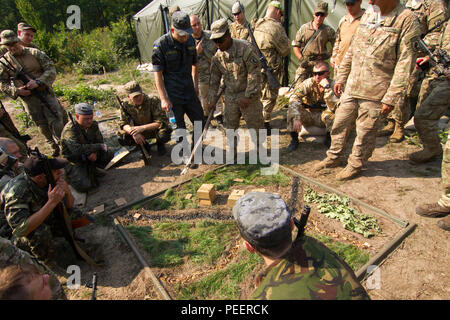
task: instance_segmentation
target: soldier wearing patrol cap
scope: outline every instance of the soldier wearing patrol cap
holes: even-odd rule
[[[263,258],[267,268],[256,280],[256,289],[253,294],[252,299],[290,300],[295,299],[325,299],[329,300],[344,299],[364,300],[369,299],[368,295],[357,279],[351,268],[333,252],[313,238],[304,235],[292,243],[292,231],[294,224],[285,202],[276,194],[257,192],[251,192],[238,199],[233,208],[233,216],[243,239],[245,248],[251,253],[256,252]]]
[[[20,40],[20,43],[25,47],[29,47],[39,49],[36,45],[32,43],[33,41],[34,36],[36,32],[36,29],[30,25],[24,22],[20,22],[17,26],[17,35]]]
[[[169,127],[167,115],[161,110],[161,102],[159,98],[155,96],[149,96],[143,92],[139,84],[135,81],[131,81],[124,86],[128,99],[124,100],[120,109],[121,113],[120,132],[119,143],[126,146],[135,145],[143,145],[147,139],[156,138],[158,151],[159,156],[166,154],[165,144],[170,140],[172,129]]]
[[[335,32],[333,28],[323,23],[328,14],[328,3],[319,0],[314,10],[314,19],[300,27],[292,44],[294,53],[300,62],[295,77],[296,81],[301,82],[312,76],[312,70],[314,63],[321,60],[324,61],[331,57],[331,50],[327,50],[327,43],[330,43],[332,49],[335,41]]]
[[[74,122],[69,121],[64,128],[61,137],[61,143],[62,155],[70,162],[66,169],[66,177],[69,183],[79,192],[86,192],[96,187],[98,183],[95,177],[104,175],[103,169],[114,156],[113,152],[107,148],[97,122],[93,120],[93,109],[88,103],[80,103],[75,105],[75,117]]]

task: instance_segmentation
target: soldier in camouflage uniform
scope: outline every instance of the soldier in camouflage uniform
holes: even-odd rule
[[[10,116],[7,111],[3,108],[0,108],[0,137],[3,137],[8,138],[14,141],[17,146],[19,147],[21,157],[25,157],[27,154],[27,150],[26,146],[23,141],[17,138],[21,136],[20,133],[16,127]]]
[[[337,167],[340,163],[339,158],[343,152],[347,138],[348,128],[356,122],[356,131],[357,135],[346,168],[337,174],[336,179],[341,180],[351,179],[360,173],[363,166],[371,156],[375,146],[377,131],[387,116],[403,97],[408,84],[407,82],[415,64],[416,55],[415,48],[420,35],[419,25],[414,15],[397,1],[393,3],[389,2],[379,2],[380,14],[372,8],[367,9],[354,36],[352,43],[341,64],[334,88],[335,93],[340,96],[345,84],[345,91],[341,98],[339,107],[336,112],[331,134],[332,141],[326,158],[314,167],[316,171],[328,167]]]
[[[424,163],[432,160],[442,154],[442,149],[438,132],[438,120],[447,112],[450,99],[450,80],[448,76],[449,71],[439,76],[434,73],[434,67],[428,73],[427,78],[422,86],[419,96],[419,107],[414,117],[414,123],[423,146],[423,150],[413,153],[408,156],[413,163]],[[450,55],[450,24],[447,22],[436,49],[440,49]],[[431,58],[430,57],[421,58],[419,63],[424,64]]]
[[[23,102],[28,113],[53,149],[53,156],[59,155],[60,150],[58,144],[63,127],[64,120],[63,115],[64,111],[54,94],[51,86],[56,77],[56,70],[53,63],[47,55],[43,52],[33,48],[27,48],[20,45],[19,40],[11,30],[6,30],[1,33],[1,44],[6,46],[9,52],[2,59],[5,63],[5,58],[14,65],[18,70],[22,67],[36,79],[28,82],[26,87],[22,81],[18,79],[14,79],[14,73],[0,64],[0,78],[2,91],[14,99],[20,97]],[[34,92],[34,89],[38,91],[46,102],[46,105],[40,100]]]
[[[261,92],[261,66],[259,61],[251,44],[244,40],[232,39],[225,19],[216,20],[212,25],[212,32],[211,39],[215,41],[219,50],[216,53],[212,60],[209,100],[210,111],[214,108],[213,102],[217,93],[222,79],[225,86],[224,96],[225,100],[224,119],[224,127],[228,129],[238,129],[241,116],[243,117],[249,129],[263,129],[262,105],[260,100]],[[257,141],[253,141],[258,145]]]
[[[114,153],[107,148],[97,122],[93,120],[93,109],[89,104],[85,103],[75,104],[75,117],[74,122],[68,122],[64,128],[61,137],[62,156],[70,162],[65,170],[67,180],[78,192],[87,192],[98,186],[96,177],[104,175],[104,172],[100,169],[105,167],[113,157]]]
[[[19,39],[22,46],[41,50],[32,42],[35,34],[36,33],[36,29],[24,22],[22,22],[17,25],[17,36]]]
[[[47,274],[49,277],[49,281],[48,283],[51,289],[52,293],[52,299],[65,300],[66,296],[61,284],[55,274],[44,264],[37,259],[32,255],[27,252],[22,250],[18,248],[10,241],[6,239],[0,237],[0,270],[8,266],[15,265],[22,266],[26,266],[30,265],[35,267],[41,275]]]
[[[296,35],[295,39],[292,44],[294,53],[299,61],[299,66],[296,72],[295,79],[296,82],[302,82],[312,76],[312,71],[315,61],[324,61],[331,57],[331,51],[334,45],[335,39],[335,32],[333,28],[323,23],[328,14],[328,3],[324,2],[319,2],[314,11],[314,20],[301,26]],[[331,43],[331,50],[327,50],[327,43]]]
[[[233,208],[233,216],[244,240],[244,245],[249,252],[257,252],[264,260],[267,269],[256,278],[256,288],[251,298],[261,300],[292,300],[296,299],[317,300],[368,300],[369,296],[358,281],[352,269],[335,253],[313,238],[303,235],[292,242],[292,231],[294,224],[285,202],[276,194],[257,192],[251,192],[238,199]]]
[[[304,127],[313,126],[325,128],[330,131],[333,123],[335,111],[339,104],[339,100],[333,91],[334,81],[330,80],[330,72],[328,64],[323,61],[318,61],[313,69],[313,77],[305,80],[295,88],[294,92],[290,99],[289,107],[287,117],[288,126],[287,129],[291,136],[291,142],[288,147],[288,151],[293,151],[299,146],[298,134],[301,130],[303,125]],[[326,105],[326,109],[314,108],[305,108],[303,104],[311,106],[319,106]]]
[[[254,35],[256,43],[267,61],[268,67],[272,69],[274,77],[279,81],[283,70],[283,61],[290,51],[290,41],[281,23],[283,12],[279,1],[272,1],[268,6],[265,18],[257,20],[254,29]],[[262,92],[263,116],[266,129],[270,130],[271,113],[276,103],[278,95],[278,89],[270,89],[268,83],[265,73],[263,73]]]
[[[235,21],[229,25],[229,28],[232,38],[237,39],[246,40],[251,43],[251,38],[248,29],[250,25],[245,18],[245,11],[243,5],[238,2],[235,2],[232,7],[232,13],[234,17]]]
[[[217,48],[214,42],[210,39],[211,31],[203,30],[202,25],[197,15],[190,15],[190,21],[193,31],[192,35],[195,41],[197,53],[198,61],[199,85],[199,97],[202,105],[204,116],[208,118],[209,112],[208,95],[209,91],[210,71],[212,57],[216,54]]]
[[[421,34],[426,35],[423,39],[432,51],[436,48],[440,35],[444,30],[442,26],[436,27],[439,24],[446,20],[447,3],[442,0],[408,0],[404,6],[411,10],[419,20],[421,27]],[[396,107],[388,118],[388,124],[381,130],[380,135],[388,135],[392,133],[389,141],[395,143],[403,141],[404,135],[404,125],[407,123],[416,104],[423,78],[424,78],[426,73],[417,68],[415,68],[410,78],[404,102],[398,107]],[[423,58],[427,53],[419,51],[418,56]],[[426,81],[422,84],[426,87],[429,86],[429,81]]]
[[[55,262],[62,267],[72,264],[76,261],[76,256],[69,244],[64,237],[64,231],[65,227],[53,211],[62,200],[74,220],[82,217],[79,211],[73,209],[74,199],[67,184],[62,177],[64,168],[67,162],[61,159],[50,159],[49,161],[56,184],[53,190],[49,185],[44,173],[43,161],[32,155],[24,163],[24,172],[10,181],[4,188],[1,194],[1,210],[5,213],[7,221],[12,230],[14,244],[21,249],[31,253],[40,260],[49,265],[54,265]]]
[[[123,101],[123,107],[120,108],[121,114],[119,143],[125,146],[136,145],[140,145],[144,144],[145,140],[156,138],[158,151],[159,155],[163,155],[167,152],[164,144],[170,140],[172,129],[169,127],[167,115],[161,110],[161,102],[159,98],[155,96],[150,97],[142,92],[140,85],[135,81],[131,81],[125,85],[125,90],[129,99]],[[131,124],[131,119],[133,122],[133,127]],[[126,112],[122,109],[125,108]]]

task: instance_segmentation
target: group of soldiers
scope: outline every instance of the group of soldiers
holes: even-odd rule
[[[186,129],[185,114],[192,123],[199,122],[205,127],[207,117],[215,110],[219,96],[223,93],[223,126],[227,129],[238,129],[242,117],[249,129],[271,129],[270,121],[279,92],[270,82],[270,76],[280,81],[285,59],[292,50],[300,63],[288,94],[287,128],[292,138],[287,150],[293,152],[300,144],[298,134],[303,128],[313,126],[326,129],[329,134],[327,157],[314,166],[315,171],[340,165],[346,142],[352,129],[356,126],[356,138],[346,167],[337,174],[337,180],[350,180],[359,174],[374,151],[377,134],[392,133],[391,142],[401,141],[405,124],[412,112],[415,92],[419,93],[414,121],[424,148],[409,157],[415,164],[429,161],[442,154],[436,121],[447,111],[450,81],[449,69],[436,73],[436,66],[422,73],[414,68],[429,63],[430,57],[417,46],[423,34],[431,51],[441,50],[450,53],[450,27],[445,23],[447,8],[442,0],[408,0],[405,7],[396,0],[370,0],[368,10],[361,9],[361,0],[344,0],[348,14],[342,18],[337,31],[323,23],[328,14],[328,3],[319,1],[315,7],[313,20],[300,27],[293,41],[289,39],[281,23],[284,12],[280,1],[270,1],[264,18],[247,22],[243,5],[237,1],[232,8],[233,24],[222,18],[212,23],[210,31],[204,30],[197,15],[188,15],[179,8],[171,10],[171,30],[156,40],[153,46],[152,64],[159,97],[146,95],[136,81],[124,84],[128,99],[121,104],[120,145],[142,147],[149,153],[148,139],[155,138],[159,156],[164,154],[172,132],[166,113],[172,111],[178,128]],[[115,154],[105,143],[91,105],[82,102],[74,106],[74,118],[63,109],[53,92],[52,84],[56,76],[54,64],[45,53],[31,43],[36,29],[22,22],[16,32],[7,29],[0,34],[2,49],[0,77],[2,91],[15,99],[20,97],[28,113],[52,148],[54,158],[62,153],[63,159],[44,159],[36,153],[26,157],[23,137],[18,133],[5,110],[0,111],[0,129],[5,128],[0,139],[1,192],[0,234],[2,263],[25,259],[25,264],[40,264],[31,260],[36,258],[50,265],[66,266],[77,257],[77,251],[70,247],[70,239],[76,239],[75,229],[90,223],[92,218],[73,208],[74,200],[68,184],[80,192],[88,192],[98,187],[98,179],[106,173],[103,169]],[[254,299],[304,298],[309,299],[368,299],[367,295],[351,270],[340,258],[314,240],[304,236],[291,242],[292,223],[286,204],[276,195],[265,193],[250,193],[239,200],[233,208],[233,214],[248,250],[261,254],[268,268],[258,279]],[[445,216],[449,214],[448,141],[442,166],[443,196],[438,203],[420,206],[416,213],[430,217]],[[61,234],[61,223],[52,212],[62,202],[68,210],[72,224],[68,236]],[[24,286],[22,295],[16,292],[12,297],[48,296],[48,292],[35,293],[33,288],[25,288],[23,277],[13,276]],[[10,277],[18,270],[3,268],[0,277]],[[448,218],[440,221],[440,226],[448,231],[450,224]],[[61,289],[57,284],[50,288],[54,298]],[[33,272],[42,275],[43,269],[36,265]],[[92,254],[96,250],[85,246],[86,253]],[[44,168],[50,168],[52,177],[47,176]],[[44,284],[54,278],[51,272]],[[263,59],[268,68],[261,68]],[[424,76],[422,86],[417,80]],[[287,278],[296,280],[285,284]],[[197,143],[192,139],[191,149]]]

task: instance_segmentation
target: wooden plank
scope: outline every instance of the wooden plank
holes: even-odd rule
[[[107,170],[122,160],[131,153],[130,152],[130,151],[124,147],[122,147],[118,152],[116,156],[110,161],[104,169]]]

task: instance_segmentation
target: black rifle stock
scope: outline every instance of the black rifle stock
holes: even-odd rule
[[[91,300],[96,300],[97,283],[97,274],[95,273],[93,274],[92,283],[92,290],[93,288],[92,293]]]
[[[303,210],[301,214],[300,220],[294,218],[294,223],[298,230],[297,237],[296,235],[296,240],[300,238],[304,235],[305,227],[307,223],[308,217],[309,219],[310,210],[311,210],[310,206],[306,205],[305,204]]]
[[[259,57],[260,62],[263,69],[267,77],[269,89],[278,89],[282,86],[273,74],[273,70],[268,65],[267,59],[265,57],[259,48],[255,39],[254,36],[253,32],[250,25],[247,21],[244,14],[244,22],[247,26],[248,31],[252,41],[252,43],[257,50]],[[238,1],[239,4],[242,12],[244,12],[244,10],[242,4]]]
[[[11,135],[23,143],[27,146],[27,142],[32,139],[31,138],[28,134],[25,135],[21,135],[16,128],[11,128],[7,123],[3,122],[3,118],[7,116],[10,120],[10,117],[4,106],[0,100],[0,110],[1,108],[4,112],[4,115],[0,118],[0,122]]]
[[[325,110],[327,108],[326,104],[308,104],[302,103],[302,106],[307,109],[316,109]]]
[[[149,144],[145,141],[143,145],[138,145],[140,148],[143,158],[144,162],[146,166],[150,166],[151,161],[151,157],[148,152],[146,148],[148,145]],[[123,103],[120,98],[116,95],[117,100],[121,108],[124,112],[127,119],[131,126],[134,126],[134,121],[132,117],[128,111],[123,104]]]

